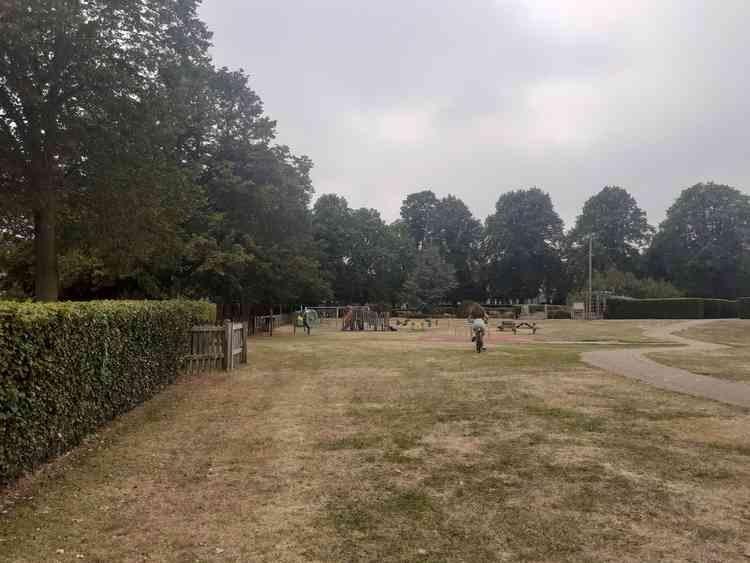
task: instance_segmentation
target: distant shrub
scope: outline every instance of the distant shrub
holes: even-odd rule
[[[565,309],[554,309],[548,311],[547,316],[548,319],[570,319],[571,315],[570,311]]]
[[[654,299],[634,299],[608,298],[606,308],[606,317],[612,319],[692,319],[715,318],[736,318],[738,314],[737,301],[716,299],[688,298]]]
[[[750,319],[750,297],[739,298],[737,302],[738,304],[738,313],[740,318],[746,319]]]
[[[739,318],[739,308],[737,300],[708,299],[704,299],[704,318],[709,319],[714,319]]]

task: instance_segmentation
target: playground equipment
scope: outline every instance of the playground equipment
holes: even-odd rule
[[[306,315],[308,323],[312,328],[318,328],[321,322],[320,315],[313,309],[307,309],[298,311],[293,314],[295,326],[298,328],[302,327],[304,323],[303,320]]]
[[[363,331],[367,330],[376,331],[384,331],[393,330],[390,326],[390,313],[378,313],[369,309],[369,307],[349,307],[343,319],[342,328],[343,331]]]
[[[315,311],[318,315],[320,321],[320,325],[330,328],[338,328],[339,322],[343,318],[345,307],[320,305],[306,308],[309,310]]]
[[[434,325],[434,327],[438,327],[439,323],[439,319],[407,319],[401,320],[396,318],[396,327],[402,327],[407,328],[412,331],[423,331],[426,329],[431,329]]]

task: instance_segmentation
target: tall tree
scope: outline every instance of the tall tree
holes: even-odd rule
[[[385,251],[387,258],[385,273],[385,293],[383,300],[394,305],[398,304],[402,295],[402,289],[408,277],[413,270],[417,259],[417,252],[412,239],[405,224],[402,220],[398,220],[387,226],[387,233]]]
[[[652,274],[657,277],[665,277],[692,296],[732,298],[750,294],[750,197],[731,187],[710,182],[697,184],[683,191],[668,211],[651,248],[649,260]]]
[[[350,248],[354,223],[351,210],[345,198],[334,194],[324,194],[317,199],[313,208],[313,228],[314,238],[318,246],[321,265],[321,273],[329,283],[337,300],[344,300],[349,287],[347,270],[351,252]]]
[[[433,217],[431,228],[433,244],[437,246],[445,260],[454,267],[457,285],[451,292],[449,296],[453,301],[481,298],[483,291],[479,283],[479,258],[483,231],[481,222],[475,219],[468,208],[462,200],[452,195],[438,200]]]
[[[496,212],[487,218],[485,233],[485,263],[487,280],[491,296],[506,299],[524,299],[535,298],[543,293],[550,299],[561,299],[560,291],[564,288],[560,252],[563,239],[563,222],[555,211],[551,200],[548,194],[536,188],[506,192],[500,196],[496,204]]]
[[[354,210],[349,208],[345,198],[326,193],[315,202],[313,217],[314,234],[320,252],[323,275],[329,279],[337,301],[343,303],[362,303],[393,302],[404,276],[403,272],[408,254],[413,251],[411,239],[403,237],[400,230],[386,225],[376,210],[364,208]]]
[[[202,65],[206,60],[210,35],[196,16],[197,0],[93,0],[85,2],[36,0],[5,0],[0,13],[0,168],[5,170],[1,186],[3,199],[13,199],[23,205],[34,224],[35,292],[40,300],[55,300],[58,296],[58,225],[69,204],[69,195],[83,184],[85,192],[98,186],[86,176],[92,161],[90,152],[96,147],[133,146],[139,142],[136,116],[149,116],[149,102],[164,85],[160,69],[180,65]]]
[[[637,273],[641,268],[641,254],[650,244],[654,231],[653,227],[648,224],[645,213],[637,204],[635,200],[625,189],[615,186],[607,186],[586,201],[573,229],[569,232],[566,240],[567,252],[571,272],[580,284],[583,280],[578,273],[586,271],[588,252],[588,237],[593,235],[593,266],[598,271],[605,271],[613,268],[618,271]]]
[[[378,211],[374,209],[361,208],[353,211],[352,216],[353,227],[351,234],[348,268],[348,275],[350,282],[349,303],[364,303],[381,301],[386,292],[385,281],[385,272],[389,257],[387,253],[388,232],[386,224],[382,220]]]
[[[411,306],[421,309],[426,306],[440,305],[457,285],[454,268],[443,258],[435,246],[426,246],[417,256],[415,266],[403,285],[402,299]]]
[[[435,214],[438,203],[438,199],[432,191],[428,190],[424,190],[419,192],[410,194],[405,198],[401,207],[401,217],[406,225],[408,230],[418,249],[430,243],[434,234]]]

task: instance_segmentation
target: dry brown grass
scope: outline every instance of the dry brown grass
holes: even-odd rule
[[[649,357],[661,363],[690,371],[697,374],[705,375],[733,381],[750,382],[750,320],[742,320],[736,319],[712,322],[680,332],[680,336],[708,342],[723,344],[731,348],[712,352],[690,353],[664,353],[650,354]]]
[[[581,346],[518,344],[493,345],[487,354],[473,354],[469,343],[429,343],[421,333],[349,334],[319,332],[308,338],[285,335],[251,342],[251,367],[234,373],[185,378],[147,404],[121,418],[81,448],[3,494],[0,521],[0,561],[545,561],[748,561],[750,549],[750,414],[742,409],[665,392],[583,366],[576,359]],[[622,324],[612,331],[637,338],[639,328]]]

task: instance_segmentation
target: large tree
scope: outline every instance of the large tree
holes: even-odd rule
[[[322,273],[329,281],[337,301],[343,303],[365,303],[394,302],[409,268],[414,249],[412,239],[405,234],[403,223],[390,226],[385,224],[376,210],[367,208],[351,209],[343,197],[326,193],[316,201],[313,212],[313,233],[319,249]]]
[[[573,228],[567,235],[567,253],[571,272],[578,282],[582,283],[581,273],[586,271],[588,252],[588,237],[593,236],[593,267],[598,271],[605,271],[613,268],[618,271],[637,273],[641,268],[641,258],[643,250],[647,248],[652,238],[654,230],[647,222],[646,214],[637,204],[635,200],[625,189],[615,186],[606,186],[598,193],[587,200]]]
[[[491,296],[504,299],[522,299],[536,298],[543,292],[548,299],[562,299],[561,293],[565,286],[560,255],[563,238],[563,222],[555,211],[549,195],[537,188],[512,191],[502,194],[496,204],[496,212],[486,219],[484,254],[487,284]]]
[[[35,294],[40,300],[55,300],[58,296],[58,226],[68,215],[75,217],[78,211],[76,199],[103,190],[123,191],[134,185],[178,185],[184,180],[181,169],[157,150],[142,161],[139,152],[146,137],[141,131],[153,131],[158,125],[151,111],[166,86],[165,69],[199,67],[207,62],[209,33],[196,16],[197,0],[91,0],[87,1],[5,0],[0,11],[0,165],[2,200],[14,200],[34,227]],[[112,175],[92,172],[106,150],[113,150],[110,160],[122,163]],[[141,164],[137,182],[121,181],[117,174],[135,161]],[[138,201],[138,196],[114,198],[117,204]],[[138,212],[130,203],[131,214]],[[148,142],[150,148],[160,145]]]
[[[324,194],[317,199],[313,208],[313,234],[318,248],[321,266],[321,274],[329,283],[337,300],[345,300],[345,296],[350,288],[347,271],[351,252],[350,248],[352,233],[354,226],[353,213],[344,197],[333,194]]]
[[[444,259],[436,247],[427,245],[417,257],[415,265],[404,284],[402,294],[402,299],[411,306],[420,309],[426,306],[440,305],[457,285],[454,268]]]
[[[36,0],[20,14],[17,1],[9,2],[13,18],[4,13],[2,22],[30,35],[1,37],[15,50],[5,54],[3,62],[41,75],[32,82],[43,91],[9,94],[12,82],[2,83],[8,98],[25,114],[1,109],[6,131],[23,147],[21,129],[11,120],[38,112],[57,111],[55,136],[42,129],[43,154],[53,155],[46,185],[31,191],[29,180],[10,166],[0,167],[0,187],[15,205],[3,207],[0,220],[15,228],[4,233],[0,267],[10,273],[0,286],[28,288],[29,263],[36,269],[38,297],[54,298],[58,270],[64,297],[160,297],[179,294],[225,301],[266,302],[315,301],[329,295],[321,278],[311,228],[311,162],[274,143],[275,123],[264,115],[261,99],[249,87],[244,72],[214,68],[207,54],[209,34],[195,15],[195,0],[102,1],[60,3],[59,12]],[[71,83],[74,94],[61,102],[49,93],[54,85]],[[70,64],[62,70],[46,66],[48,56]],[[0,155],[7,162],[21,154],[10,145]],[[31,240],[36,226],[36,257],[28,255]],[[33,221],[53,209],[53,222]],[[40,257],[39,247],[52,250]],[[23,100],[28,95],[40,108]]]
[[[729,186],[711,183],[699,183],[683,191],[668,211],[650,251],[649,262],[652,275],[667,278],[692,296],[733,298],[742,295],[750,295],[750,197]]]
[[[410,194],[405,198],[401,207],[401,217],[409,232],[417,248],[420,249],[431,242],[434,234],[435,220],[435,215],[438,204],[438,199],[432,191],[428,190],[422,191]]]
[[[447,262],[453,267],[456,277],[456,286],[448,296],[454,301],[481,298],[483,292],[479,282],[479,257],[483,232],[481,222],[475,219],[468,208],[462,200],[452,195],[448,196],[438,201],[433,217],[432,234],[433,243],[438,249]]]
[[[462,200],[452,195],[438,199],[432,191],[426,190],[407,195],[401,207],[401,219],[413,241],[415,248],[419,250],[434,245],[446,261],[453,266],[458,282],[448,297],[454,301],[479,298],[482,293],[479,281],[479,254],[482,236],[482,223],[475,218]]]

